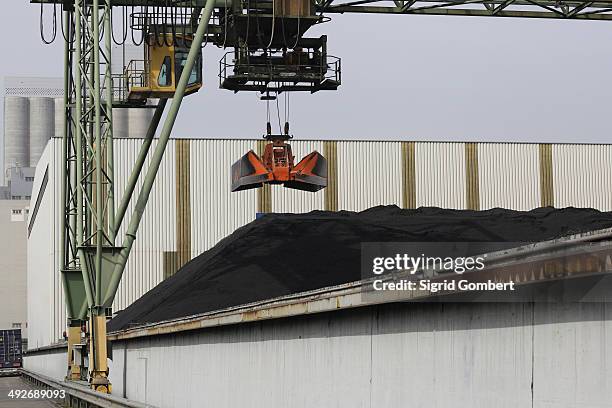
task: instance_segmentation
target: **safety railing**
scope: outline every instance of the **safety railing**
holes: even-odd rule
[[[124,102],[128,101],[130,90],[136,87],[142,88],[149,86],[148,63],[144,60],[131,60],[125,69],[122,74],[115,74],[112,76],[113,86],[113,93],[114,101],[120,102]]]
[[[316,85],[328,81],[333,81],[339,85],[341,81],[341,58],[329,55],[325,57],[314,58],[310,55],[305,59],[307,63],[290,63],[290,61],[283,61],[273,57],[262,63],[256,60],[266,59],[261,57],[245,58],[241,62],[236,61],[234,52],[227,52],[220,61],[219,80],[220,88],[228,80],[237,81],[243,83],[253,82],[262,83],[275,82],[279,83],[294,84],[306,83]],[[277,62],[273,62],[275,58]]]

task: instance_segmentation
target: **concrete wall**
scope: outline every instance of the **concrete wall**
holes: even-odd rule
[[[413,304],[401,303],[256,323],[243,324],[196,332],[146,338],[114,343],[110,374],[115,394],[159,407],[307,407],[333,407],[542,408],[612,407],[612,304]]]
[[[68,365],[67,360],[67,348],[60,348],[32,354],[24,358],[24,368],[31,371],[41,374],[56,380],[61,381],[65,379],[67,372]]]
[[[27,225],[29,206],[29,201],[21,200],[0,200],[0,258],[1,262],[0,269],[0,329],[8,329],[13,328],[13,324],[20,324],[23,338],[27,338],[26,287],[27,261],[26,242]]]

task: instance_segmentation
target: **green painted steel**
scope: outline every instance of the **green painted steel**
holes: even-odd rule
[[[215,0],[208,0],[201,13],[200,21],[178,84],[156,147],[152,156],[151,161],[141,190],[123,242],[123,247],[118,258],[109,287],[103,299],[103,304],[107,306],[111,305],[118,287],[142,217],[158,170],[183,98],[189,78],[202,44],[215,4]]]
[[[76,186],[77,202],[76,211],[77,209],[76,232],[75,243],[78,249],[78,253],[87,301],[90,306],[94,304],[93,290],[90,279],[89,272],[86,268],[85,263],[85,256],[82,247],[84,238],[83,223],[84,218],[83,193],[83,189],[80,184],[83,177],[83,148],[82,144],[83,134],[83,129],[80,117],[82,111],[83,95],[83,88],[82,83],[83,69],[81,65],[82,55],[82,40],[83,33],[82,26],[82,11],[78,0],[75,0],[75,40],[74,59],[73,63],[76,68],[75,79],[75,113],[76,117],[74,138],[76,154],[76,177],[78,185]]]
[[[114,233],[117,234],[122,223],[134,190],[143,167],[146,157],[148,153],[159,124],[168,99],[160,99],[157,106],[153,117],[146,134],[145,139],[142,144],[135,164],[129,178],[126,190],[123,194],[120,204],[118,208],[114,225]]]

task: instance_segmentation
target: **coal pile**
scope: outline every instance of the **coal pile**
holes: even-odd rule
[[[436,208],[402,209],[394,206],[372,208],[362,212],[332,212],[316,211],[306,214],[269,214],[239,229],[187,264],[174,275],[151,290],[109,322],[108,331],[115,331],[138,325],[178,318],[286,295],[360,280],[360,246],[362,242],[440,242],[461,241],[484,242],[528,242],[541,241],[581,232],[612,227],[612,213],[588,209],[567,208],[563,209],[541,208],[526,212],[497,209],[483,211],[453,210]]]

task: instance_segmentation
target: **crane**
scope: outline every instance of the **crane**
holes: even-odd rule
[[[50,5],[56,13],[61,6],[62,22],[60,26],[64,44],[64,95],[65,123],[62,147],[62,184],[63,210],[60,253],[62,282],[66,300],[68,353],[67,380],[87,379],[92,389],[106,394],[112,391],[107,363],[106,322],[171,132],[184,97],[202,89],[202,45],[208,43],[228,50],[219,63],[219,87],[234,92],[256,92],[267,103],[282,93],[332,91],[341,86],[341,60],[327,52],[327,36],[307,38],[309,28],[329,21],[335,13],[358,13],[598,20],[612,20],[612,0],[586,1],[572,0],[187,0],[29,0],[41,6]],[[269,142],[261,158],[252,150],[232,165],[232,191],[238,191],[271,183],[308,191],[316,191],[325,187],[327,171],[325,158],[315,151],[296,164],[289,145],[289,127],[274,135],[268,122],[265,139]],[[124,192],[116,204],[114,181],[112,117],[113,108],[156,109]],[[112,72],[113,10],[123,11],[123,43],[130,33],[134,43],[144,46],[144,59],[132,61],[119,73]],[[145,178],[120,246],[118,234],[140,176]],[[153,153],[150,149],[169,99],[170,105]],[[85,352],[89,355],[89,366],[86,373],[80,360]],[[144,162],[151,155],[149,167],[145,170]],[[81,343],[85,333],[87,348]]]

